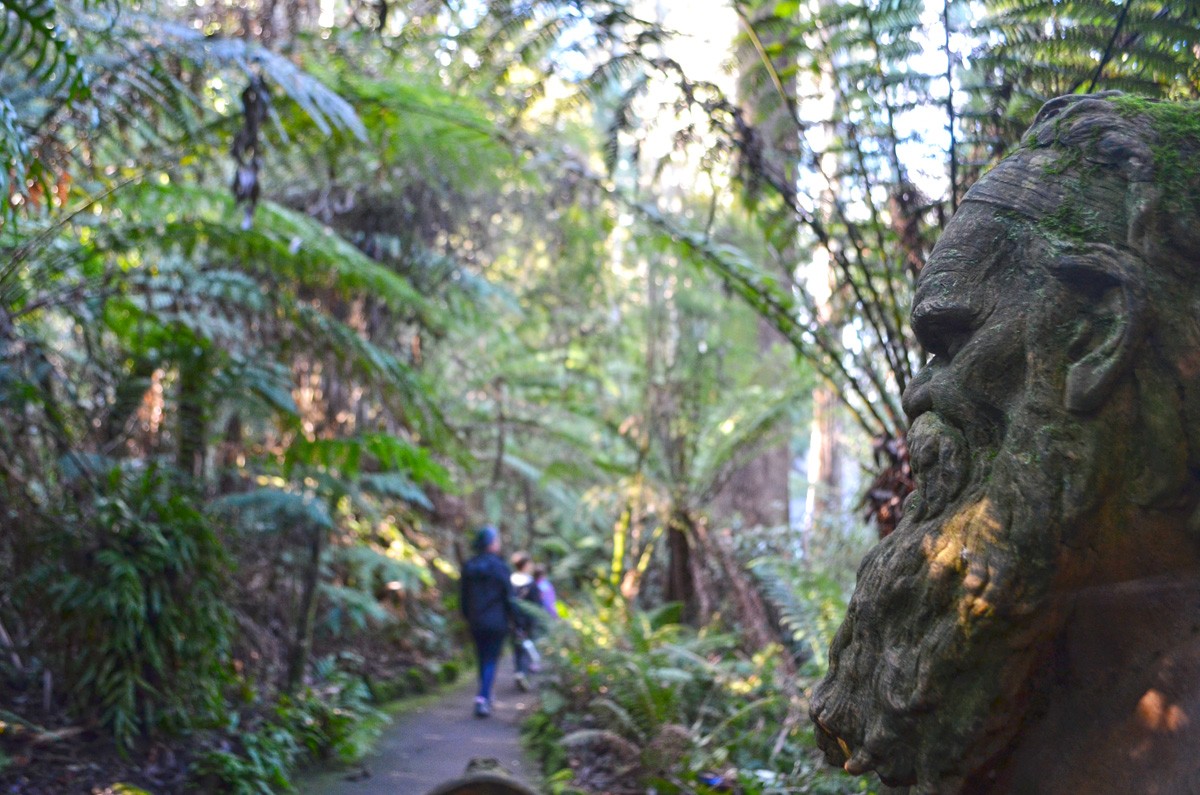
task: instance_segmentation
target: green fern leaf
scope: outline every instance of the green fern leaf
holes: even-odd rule
[[[249,492],[228,495],[213,501],[210,506],[215,511],[236,516],[244,528],[259,531],[282,531],[298,526],[332,530],[333,522],[326,505],[310,496],[274,488],[261,488]]]

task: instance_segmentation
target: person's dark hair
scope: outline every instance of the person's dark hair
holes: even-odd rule
[[[498,537],[498,532],[496,528],[490,525],[485,525],[478,530],[473,541],[473,548],[478,552],[486,551]]]
[[[545,565],[539,563],[534,566],[532,573],[535,579],[540,579],[547,576],[547,569]]]
[[[528,553],[523,551],[514,552],[511,558],[511,564],[513,568],[519,571],[523,571],[531,562],[531,559]]]

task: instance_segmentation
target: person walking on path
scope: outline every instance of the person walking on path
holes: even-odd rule
[[[487,717],[491,712],[491,693],[509,624],[516,624],[519,620],[514,602],[509,569],[499,554],[501,544],[498,531],[493,526],[484,526],[477,532],[473,545],[477,554],[464,564],[460,580],[462,612],[468,624],[476,650],[479,669],[479,687],[474,709],[476,717]]]
[[[558,619],[557,606],[557,598],[555,588],[548,578],[547,567],[543,564],[535,564],[533,571],[533,578],[541,606],[545,609],[552,619]]]
[[[515,683],[518,689],[524,692],[530,689],[529,675],[538,668],[539,659],[533,639],[536,628],[534,618],[527,606],[541,604],[531,573],[532,561],[529,555],[524,551],[515,553],[511,559],[514,571],[511,576],[514,597],[517,601],[527,603],[526,605],[518,605],[515,614],[513,647],[514,651]]]

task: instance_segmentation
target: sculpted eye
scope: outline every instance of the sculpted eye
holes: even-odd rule
[[[922,304],[913,309],[912,322],[917,338],[926,351],[934,356],[951,360],[971,337],[975,329],[976,313],[970,307]]]

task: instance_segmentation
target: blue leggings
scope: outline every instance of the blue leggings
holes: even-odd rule
[[[523,645],[524,640],[527,636],[518,631],[513,638],[513,650],[514,664],[516,672],[522,674],[529,674],[532,669],[532,657]]]
[[[503,646],[505,635],[503,631],[499,632],[480,630],[473,630],[472,635],[476,648],[479,670],[479,697],[487,700],[491,699],[491,692]]]

